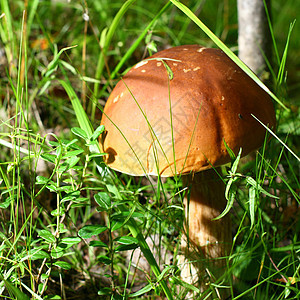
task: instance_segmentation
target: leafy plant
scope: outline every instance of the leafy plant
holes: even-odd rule
[[[183,192],[179,179],[150,178],[135,178],[109,170],[102,161],[103,153],[99,153],[98,138],[105,128],[98,126],[104,103],[116,82],[127,69],[156,49],[183,44],[199,44],[220,47],[275,99],[278,124],[276,135],[251,159],[245,160],[233,155],[231,166],[224,167],[222,176],[226,185],[227,206],[220,217],[229,214],[232,219],[234,237],[232,250],[228,257],[227,273],[235,275],[230,285],[231,299],[299,299],[299,187],[299,71],[299,24],[294,20],[300,7],[296,1],[272,1],[273,14],[269,22],[273,41],[274,57],[268,57],[269,72],[275,86],[266,88],[234,55],[237,38],[235,1],[192,1],[187,5],[174,0],[165,3],[128,0],[124,2],[98,1],[14,1],[0,0],[0,195],[0,295],[5,298],[20,299],[66,299],[74,297],[118,299],[166,297],[170,299],[185,299],[190,292],[200,297],[209,297],[214,287],[209,287],[205,295],[200,295],[199,289],[181,280],[177,258],[180,253],[179,239],[183,231]],[[146,270],[133,259],[133,254],[141,252],[150,268]],[[163,253],[171,253],[172,260],[163,260]],[[158,241],[150,241],[155,234]]]

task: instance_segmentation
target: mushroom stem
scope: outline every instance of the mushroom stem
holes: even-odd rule
[[[185,263],[183,264],[181,273],[182,279],[191,284],[196,285],[203,291],[209,282],[214,282],[220,278],[225,273],[226,259],[230,252],[231,246],[231,223],[228,215],[218,220],[211,220],[221,214],[225,207],[226,203],[224,188],[224,184],[214,169],[210,169],[198,173],[187,175],[184,179],[184,184],[189,187],[189,192],[184,200],[186,212],[186,235],[182,239],[182,248],[185,254]],[[224,293],[222,293],[222,299],[224,299]]]

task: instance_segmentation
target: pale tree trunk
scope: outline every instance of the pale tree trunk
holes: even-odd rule
[[[271,37],[267,17],[263,0],[237,0],[238,8],[238,26],[239,30],[238,35],[239,57],[253,72],[263,79],[265,79],[266,64],[264,56],[270,59],[271,49]],[[270,4],[271,0],[265,0],[268,8],[268,12],[270,12]]]

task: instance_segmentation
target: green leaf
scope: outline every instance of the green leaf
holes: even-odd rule
[[[278,199],[280,198],[276,196],[269,193],[262,188],[261,185],[258,184],[257,181],[252,178],[253,177],[247,176],[246,179],[247,184],[248,184],[253,187],[255,188],[261,193],[265,194],[267,196],[277,199]]]
[[[250,214],[251,228],[253,227],[255,220],[255,203],[256,195],[256,191],[254,186],[251,186],[249,189],[249,210]]]
[[[227,183],[226,185],[225,192],[225,197],[227,200],[228,202],[230,198],[230,191],[232,186],[234,182],[234,178],[230,178]]]
[[[45,279],[49,278],[49,274],[41,274],[41,280],[47,280]]]
[[[77,127],[73,127],[75,128],[71,128],[72,133],[80,137],[85,140],[89,139],[88,138],[88,134],[85,132],[86,131],[82,129]]]
[[[73,157],[79,155],[85,151],[83,149],[79,149],[77,150],[69,151],[61,158],[65,159],[71,157]]]
[[[42,73],[43,77],[48,77],[55,71],[59,61],[59,59],[62,53],[77,46],[75,45],[76,46],[72,46],[66,47],[61,49],[58,53],[54,54],[54,58],[53,59],[48,65],[46,69]]]
[[[74,139],[70,141],[65,139],[60,139],[61,142],[64,147],[65,145],[65,148],[75,150],[77,150],[82,149],[76,144],[78,141],[78,139]]]
[[[66,160],[65,163],[67,163],[69,165],[69,169],[73,168],[78,162],[80,159],[80,158],[76,156],[72,156]]]
[[[62,207],[58,208],[60,209],[55,209],[51,211],[51,215],[55,217],[62,216],[64,215],[65,211],[66,210]]]
[[[30,298],[24,293],[9,281],[5,279],[2,275],[0,275],[0,279],[4,282],[4,284],[12,298],[14,298],[18,300],[30,300]]]
[[[55,236],[49,231],[47,230],[40,230],[38,234],[38,236],[50,243],[54,243],[56,240]]]
[[[90,238],[95,235],[99,235],[100,234],[109,228],[105,227],[107,226],[95,225],[87,225],[85,226],[79,230],[78,234],[80,237],[85,239]]]
[[[74,191],[72,191],[65,196],[61,199],[61,202],[72,201],[74,201],[76,199],[80,199],[80,191],[76,190]]]
[[[5,200],[5,201],[0,203],[0,208],[3,209],[7,209],[10,205],[14,197],[10,197]]]
[[[43,153],[42,155],[41,153],[41,157],[46,161],[51,162],[49,163],[53,163],[55,164],[57,156],[57,155],[47,153]]]
[[[198,294],[200,294],[200,290],[196,287],[195,286],[188,283],[179,279],[176,277],[171,277],[170,280],[173,283],[177,285],[179,285],[185,288],[186,289],[192,290],[193,291]]]
[[[48,142],[50,146],[55,147],[56,147],[60,146],[60,143],[55,141],[50,141]]]
[[[119,237],[114,240],[115,241],[121,244],[129,245],[133,243],[138,243],[138,240],[136,238],[129,236],[121,236],[123,237]]]
[[[51,250],[51,256],[53,259],[57,259],[61,257],[66,253],[66,249],[58,246],[56,248]]]
[[[92,129],[92,127],[90,121],[87,116],[85,110],[84,110],[78,97],[67,77],[65,77],[64,80],[59,80],[60,83],[63,87],[67,93],[72,103],[73,108],[76,115],[76,118],[80,126],[80,128],[85,134],[87,138],[91,136],[93,134]],[[99,153],[100,146],[98,145],[95,147],[90,147],[90,151]]]
[[[98,295],[102,295],[100,296],[105,295],[110,295],[112,292],[111,288],[107,287],[103,287],[105,288],[100,288],[98,291]]]
[[[233,184],[229,190],[228,193],[228,200],[226,206],[224,210],[220,215],[213,219],[213,220],[217,220],[223,217],[229,212],[233,205],[237,190],[237,188],[235,184]]]
[[[70,270],[71,268],[71,264],[67,263],[69,262],[61,261],[56,261],[58,262],[54,262],[53,265],[61,268],[65,270]]]
[[[118,229],[124,226],[130,220],[135,217],[140,218],[144,218],[145,216],[145,215],[140,213],[134,212],[134,210],[130,211],[123,211],[120,213],[116,213],[112,215],[111,220],[112,220],[111,225],[111,231],[117,230]]]
[[[224,138],[223,140],[224,144],[229,155],[232,161],[234,161],[236,158],[235,154],[232,150],[227,144]]]
[[[108,248],[108,245],[101,241],[91,241],[89,244],[89,246],[95,247],[99,247]]]
[[[101,209],[101,211],[106,211],[110,209],[111,207],[111,200],[109,194],[105,192],[98,192],[94,197],[94,198],[96,202],[99,206]]]
[[[115,252],[118,252],[131,250],[135,249],[139,247],[139,245],[135,243],[131,244],[128,244],[120,245],[115,248]]]
[[[111,231],[114,231],[120,229],[122,227],[127,223],[122,221],[120,222],[121,221],[112,220],[111,225]]]
[[[45,295],[44,300],[61,300],[61,297],[58,295]]]
[[[231,170],[232,174],[235,174],[237,170],[238,166],[241,156],[242,152],[242,148],[240,148],[239,152],[235,160],[232,165]]]
[[[102,263],[106,265],[112,264],[111,263],[111,259],[108,257],[104,255],[101,255],[97,257],[98,262]]]
[[[49,188],[49,191],[53,192],[57,192],[58,188],[54,182],[52,181],[50,181],[46,186],[48,190]]]
[[[37,176],[36,179],[36,184],[47,184],[49,180],[49,179],[43,176]]]
[[[77,73],[76,68],[75,68],[70,64],[65,61],[61,60],[59,61],[61,65],[62,64],[64,67],[65,68],[75,75],[77,75]]]
[[[130,298],[133,298],[138,297],[152,290],[153,289],[153,285],[151,284],[149,284],[147,285],[138,291],[134,293],[129,295]]]
[[[123,212],[113,214],[112,217],[113,220],[124,220],[124,219],[129,217],[138,218],[143,218],[147,217],[143,214],[138,212],[127,211],[123,211]]]
[[[80,241],[81,243],[81,239],[78,237],[65,237],[67,238],[62,238],[60,242],[61,243],[69,245],[74,245],[79,243]]]
[[[101,136],[99,135],[103,133],[105,129],[104,125],[100,125],[100,126],[96,128],[96,129],[92,135],[90,139],[92,140],[90,141],[93,141],[97,139],[99,138],[97,137]]]
[[[93,153],[95,154],[90,154],[89,156],[89,160],[93,159],[94,158],[98,158],[102,157],[106,155],[106,153]]]
[[[32,249],[28,251],[28,255],[29,255],[31,260],[46,259],[44,258],[49,259],[50,259],[50,254],[43,250],[39,249]]]

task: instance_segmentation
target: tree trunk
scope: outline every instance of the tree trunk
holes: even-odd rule
[[[238,26],[239,30],[238,35],[239,57],[253,72],[263,79],[267,79],[265,77],[266,66],[265,57],[270,58],[272,44],[269,26],[263,0],[237,0],[238,6]],[[269,13],[270,11],[270,4],[271,0],[265,0]]]

